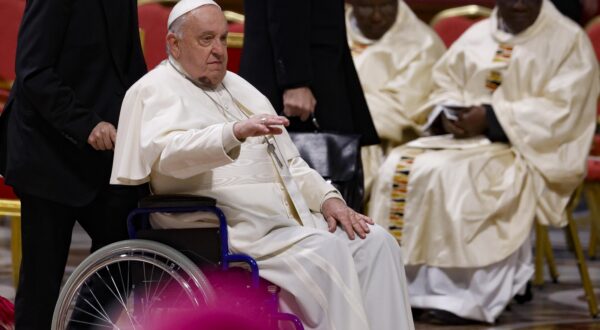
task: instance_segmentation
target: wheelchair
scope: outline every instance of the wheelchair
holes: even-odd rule
[[[212,198],[183,195],[152,195],[141,200],[137,208],[130,213],[127,222],[130,240],[113,243],[94,252],[77,267],[62,288],[53,316],[52,330],[73,329],[147,329],[148,325],[185,311],[191,314],[212,308],[219,299],[219,295],[227,295],[228,308],[245,310],[254,317],[263,317],[266,321],[267,329],[279,329],[279,325],[286,324],[297,330],[303,330],[302,322],[295,315],[278,312],[278,287],[260,278],[257,262],[247,255],[230,253],[228,246],[227,224],[225,216]],[[213,213],[219,220],[219,227],[184,229],[152,229],[149,222],[149,215],[156,212],[172,213],[205,212]],[[226,278],[235,278],[234,285],[237,289],[233,299],[224,286],[231,287]]]

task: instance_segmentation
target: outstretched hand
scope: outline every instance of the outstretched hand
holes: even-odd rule
[[[363,240],[370,231],[368,224],[373,225],[374,223],[372,219],[349,208],[341,199],[335,198],[330,198],[325,201],[322,206],[322,213],[325,219],[328,223],[328,228],[330,232],[334,232],[337,229],[338,222],[346,232],[350,240],[355,240],[355,233]]]
[[[233,128],[235,137],[239,140],[243,140],[249,137],[272,135],[278,135],[284,131],[280,126],[289,126],[289,120],[282,116],[266,114],[259,114],[239,122],[235,123]]]

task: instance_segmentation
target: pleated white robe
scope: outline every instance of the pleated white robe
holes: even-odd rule
[[[227,216],[231,251],[249,254],[258,261],[261,276],[282,288],[281,308],[300,315],[306,329],[391,329],[413,329],[401,253],[394,239],[379,226],[372,226],[367,239],[350,241],[340,228],[334,234],[327,232],[327,225],[319,211],[325,198],[336,197],[338,193],[300,158],[287,133],[276,137],[276,145],[285,157],[302,196],[312,213],[301,226],[291,196],[287,192],[261,138],[248,138],[245,142],[232,145],[232,123],[226,119],[243,116],[235,101],[255,113],[275,113],[267,99],[243,79],[231,72],[227,73],[222,85],[213,91],[204,91],[185,79],[170,63],[164,62],[136,83],[127,93],[122,108],[111,183],[134,184],[149,182],[154,194],[184,193],[213,197]],[[165,215],[153,217],[153,224],[160,227],[178,228],[204,226],[215,223],[215,219],[201,214]],[[389,307],[381,308],[380,302]]]
[[[403,250],[407,266],[411,304],[417,307],[446,309],[464,317],[493,322],[514,294],[522,289],[532,272],[529,262],[531,258],[527,241],[534,220],[546,225],[562,226],[566,224],[565,208],[571,195],[584,176],[586,160],[595,126],[595,112],[599,89],[597,61],[590,43],[584,31],[559,13],[549,1],[544,0],[541,13],[533,25],[518,35],[511,35],[498,29],[497,11],[488,19],[476,24],[462,35],[435,66],[433,76],[437,87],[431,98],[433,104],[450,104],[469,105],[490,104],[510,141],[510,145],[497,143],[463,150],[452,149],[428,150],[416,157],[409,175],[403,239]],[[400,147],[392,152],[381,169],[373,191],[375,203],[369,214],[384,227],[390,213],[393,176],[400,158],[408,149]],[[502,79],[500,86],[493,92],[485,86],[491,71],[499,72]],[[501,44],[513,47],[509,61],[497,60]],[[507,294],[499,295],[499,287]]]

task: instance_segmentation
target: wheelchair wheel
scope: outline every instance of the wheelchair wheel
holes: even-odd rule
[[[157,242],[142,240],[129,240],[112,244],[98,250],[83,261],[68,279],[60,294],[54,313],[52,326],[54,330],[73,329],[141,329],[171,312],[211,305],[214,300],[214,291],[199,268],[181,253],[170,247]]]

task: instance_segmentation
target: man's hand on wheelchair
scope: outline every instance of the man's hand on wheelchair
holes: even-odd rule
[[[286,117],[266,114],[261,114],[259,115],[255,115],[247,119],[235,123],[233,128],[235,137],[241,141],[249,137],[263,136],[268,135],[280,135],[284,130],[279,126],[289,126],[289,121]]]
[[[350,240],[355,240],[355,233],[363,240],[370,231],[369,226],[374,224],[373,220],[367,216],[356,212],[345,204],[345,202],[337,198],[329,198],[322,204],[322,213],[325,219],[328,223],[328,228],[330,232],[334,232],[337,229],[338,222],[346,232]]]

